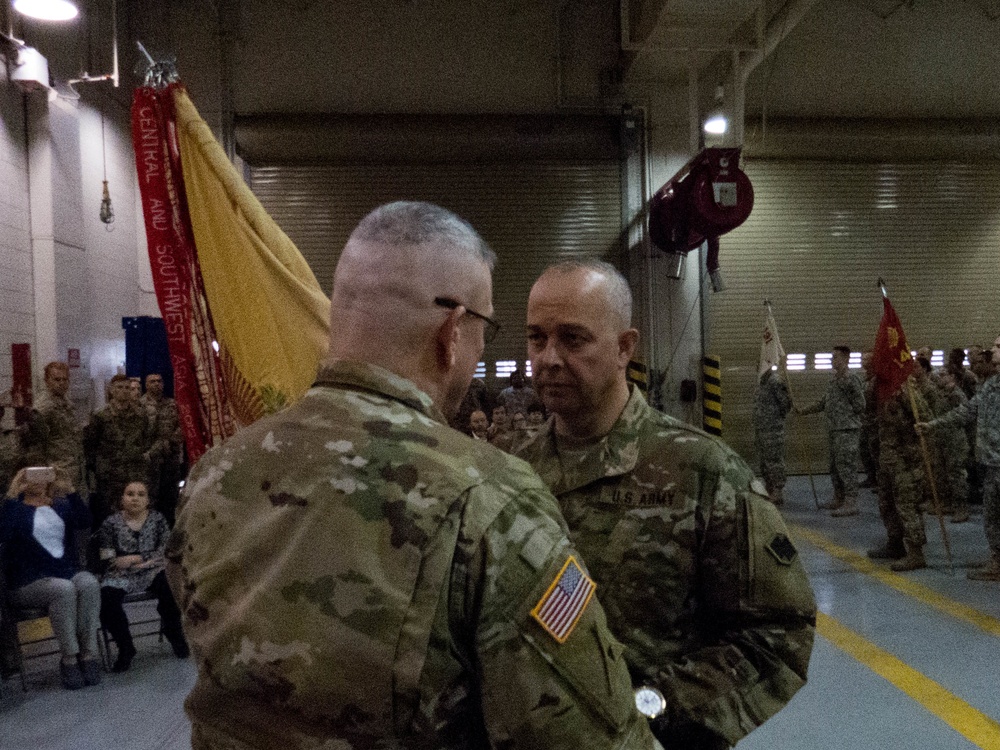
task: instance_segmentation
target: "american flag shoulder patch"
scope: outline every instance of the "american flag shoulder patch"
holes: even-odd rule
[[[531,615],[559,643],[565,642],[573,630],[586,609],[597,585],[584,571],[577,562],[574,556],[570,556],[548,589],[531,611]]]

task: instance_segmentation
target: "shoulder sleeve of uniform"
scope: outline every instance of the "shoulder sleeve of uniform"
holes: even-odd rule
[[[477,487],[467,515],[476,516],[479,504],[496,506],[484,525],[469,517],[462,538],[469,543],[462,556],[470,616],[476,622],[475,649],[479,663],[484,720],[493,745],[511,747],[586,747],[651,746],[652,739],[645,721],[636,711],[622,647],[609,632],[585,564],[571,546],[557,519],[559,514],[554,498],[540,486],[527,489]]]

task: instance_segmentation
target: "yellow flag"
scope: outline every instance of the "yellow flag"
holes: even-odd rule
[[[175,91],[176,118],[188,208],[209,308],[214,322],[230,404],[237,419],[244,425],[299,399],[310,386],[328,346],[329,302],[304,258],[250,191],[183,90]]]

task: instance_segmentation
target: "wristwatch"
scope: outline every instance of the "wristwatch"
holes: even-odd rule
[[[656,718],[664,712],[666,707],[666,701],[662,693],[654,687],[648,686],[643,686],[636,689],[634,693],[635,705],[640,714],[650,719]]]

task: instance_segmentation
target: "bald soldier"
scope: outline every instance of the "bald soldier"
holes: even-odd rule
[[[519,451],[555,493],[570,529],[570,537],[592,572],[613,634],[623,641],[638,703],[651,718],[653,733],[665,747],[700,750],[730,747],[780,709],[805,682],[814,635],[815,603],[801,563],[779,514],[748,466],[720,440],[653,410],[624,376],[639,334],[631,326],[631,295],[625,279],[610,265],[595,261],[564,263],[547,269],[531,289],[527,313],[527,339],[535,389],[553,416],[538,435]]]
[[[331,346],[313,388],[295,406],[260,420],[205,455],[191,472],[167,554],[172,583],[185,615],[185,629],[200,668],[197,682],[187,701],[194,750],[264,748],[650,748],[655,743],[635,705],[621,646],[609,633],[586,566],[570,544],[556,502],[527,464],[447,426],[497,325],[492,319],[491,271],[495,256],[468,224],[441,208],[426,203],[393,203],[374,210],[353,231],[337,265],[331,304]]]

